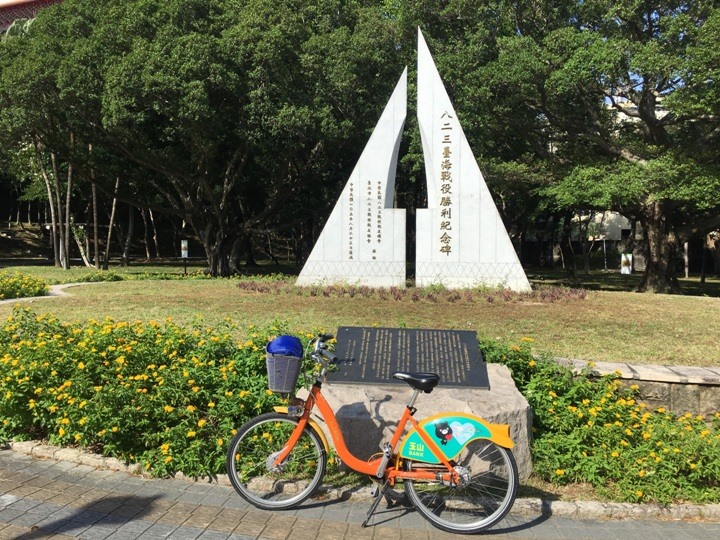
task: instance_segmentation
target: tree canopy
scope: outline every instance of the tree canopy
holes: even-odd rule
[[[136,0],[102,3],[89,0],[67,0],[43,11],[21,37],[0,43],[0,136],[6,149],[32,146],[53,157],[64,182],[93,183],[100,190],[138,206],[171,213],[191,225],[203,243],[212,273],[223,276],[235,270],[245,241],[253,232],[284,227],[309,238],[328,213],[404,65],[415,66],[415,28],[422,27],[469,139],[509,227],[524,231],[542,211],[615,210],[641,223],[647,239],[645,290],[676,290],[674,271],[680,243],[720,227],[718,140],[720,136],[720,93],[718,89],[720,14],[716,1],[638,0],[558,0],[550,3],[533,0]],[[414,124],[411,98],[405,152],[398,182],[400,199],[410,205],[422,200],[422,154]]]

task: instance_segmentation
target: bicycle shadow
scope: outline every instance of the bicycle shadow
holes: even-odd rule
[[[54,519],[46,519],[30,527],[30,531],[17,536],[15,540],[38,540],[57,537],[63,535],[83,537],[85,531],[97,527],[102,527],[108,534],[112,534],[125,525],[140,520],[152,510],[155,502],[160,497],[140,497],[129,495],[131,496],[114,496],[106,497],[98,501],[94,501],[71,511],[63,512],[61,517]]]

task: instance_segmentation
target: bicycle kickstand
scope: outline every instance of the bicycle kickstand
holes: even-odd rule
[[[376,486],[374,489],[374,499],[367,513],[366,518],[362,524],[362,528],[367,527],[371,518],[383,497],[388,489],[391,481],[387,479],[381,488]]]

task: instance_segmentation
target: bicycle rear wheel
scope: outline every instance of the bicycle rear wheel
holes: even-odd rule
[[[326,466],[326,452],[319,436],[310,425],[305,428],[299,440],[285,461],[276,467],[274,463],[276,457],[284,447],[298,423],[297,419],[274,413],[268,413],[257,417],[242,426],[232,440],[227,453],[226,470],[233,487],[242,497],[256,507],[270,510],[290,508],[299,504],[313,494],[322,481]]]
[[[510,451],[486,439],[480,439],[469,444],[454,463],[463,480],[459,486],[451,486],[438,481],[420,481],[404,480],[405,492],[421,514],[438,528],[450,532],[464,534],[472,534],[486,529],[497,523],[507,514],[515,500],[518,483],[518,470],[513,456]],[[419,462],[405,461],[406,470],[418,470],[429,469],[440,472],[448,469],[442,466],[435,466]]]

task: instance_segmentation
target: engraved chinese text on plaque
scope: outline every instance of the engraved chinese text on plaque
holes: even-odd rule
[[[338,369],[329,375],[329,380],[334,383],[362,384],[367,383],[399,384],[391,375],[397,371],[422,372],[436,372],[440,377],[442,386],[472,387],[489,389],[487,369],[479,349],[476,333],[472,331],[351,327],[339,327],[335,355],[339,358]]]

